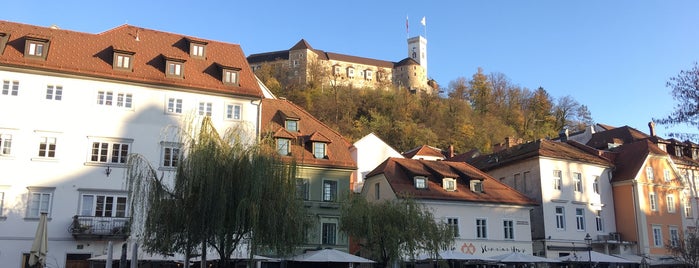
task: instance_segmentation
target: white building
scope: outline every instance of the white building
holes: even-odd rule
[[[617,254],[624,253],[624,243],[617,236],[614,209],[614,201],[610,182],[613,166],[608,160],[597,155],[594,149],[573,141],[567,143],[547,140],[537,140],[473,159],[469,162],[490,175],[536,201],[539,205],[531,211],[533,248],[537,256],[553,258],[574,254],[578,251],[588,251],[584,240],[587,234],[591,236],[594,250],[608,254]]]
[[[240,47],[236,45],[125,25],[97,34],[93,34],[0,21],[0,147],[0,261],[3,267],[23,267],[35,233],[40,212],[48,212],[48,267],[87,267],[86,258],[105,254],[108,240],[117,246],[130,241],[130,218],[124,174],[127,155],[142,154],[167,177],[172,177],[178,160],[179,145],[172,129],[209,115],[219,131],[239,126],[254,142],[259,130],[259,106],[262,93]],[[71,228],[75,215],[80,228]]]
[[[452,226],[456,234],[454,248],[464,253],[485,257],[498,255],[510,252],[518,252],[526,254],[532,254],[530,210],[535,206],[535,201],[516,191],[485,173],[463,162],[438,161],[396,158],[389,158],[367,175],[362,194],[370,202],[403,198],[407,196],[424,205],[433,213],[435,220],[444,222]]]
[[[388,158],[391,157],[402,157],[401,154],[386,143],[373,133],[370,133],[353,143],[353,147],[350,150],[351,155],[357,164],[357,170],[354,171],[352,175],[352,190],[355,192],[360,192],[364,183],[364,177],[376,167]]]

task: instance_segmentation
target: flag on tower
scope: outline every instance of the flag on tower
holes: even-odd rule
[[[426,18],[423,16],[422,20],[419,22],[424,26],[426,26]]]
[[[409,33],[409,23],[408,16],[406,16],[406,33],[410,34]]]

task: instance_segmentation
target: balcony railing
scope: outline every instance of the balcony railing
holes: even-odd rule
[[[126,239],[130,234],[130,225],[131,219],[124,217],[105,217],[83,216],[74,216],[72,223],[69,228],[70,232],[76,240],[101,239]]]

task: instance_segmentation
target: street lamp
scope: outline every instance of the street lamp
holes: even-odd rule
[[[592,239],[588,232],[584,239],[587,246],[588,252],[588,263],[590,268],[592,268],[591,254],[592,244]]]

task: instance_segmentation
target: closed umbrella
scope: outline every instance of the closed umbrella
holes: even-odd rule
[[[47,225],[47,213],[42,211],[40,218],[35,237],[30,252],[29,265],[32,266],[44,267],[46,262],[46,257],[48,250]]]

